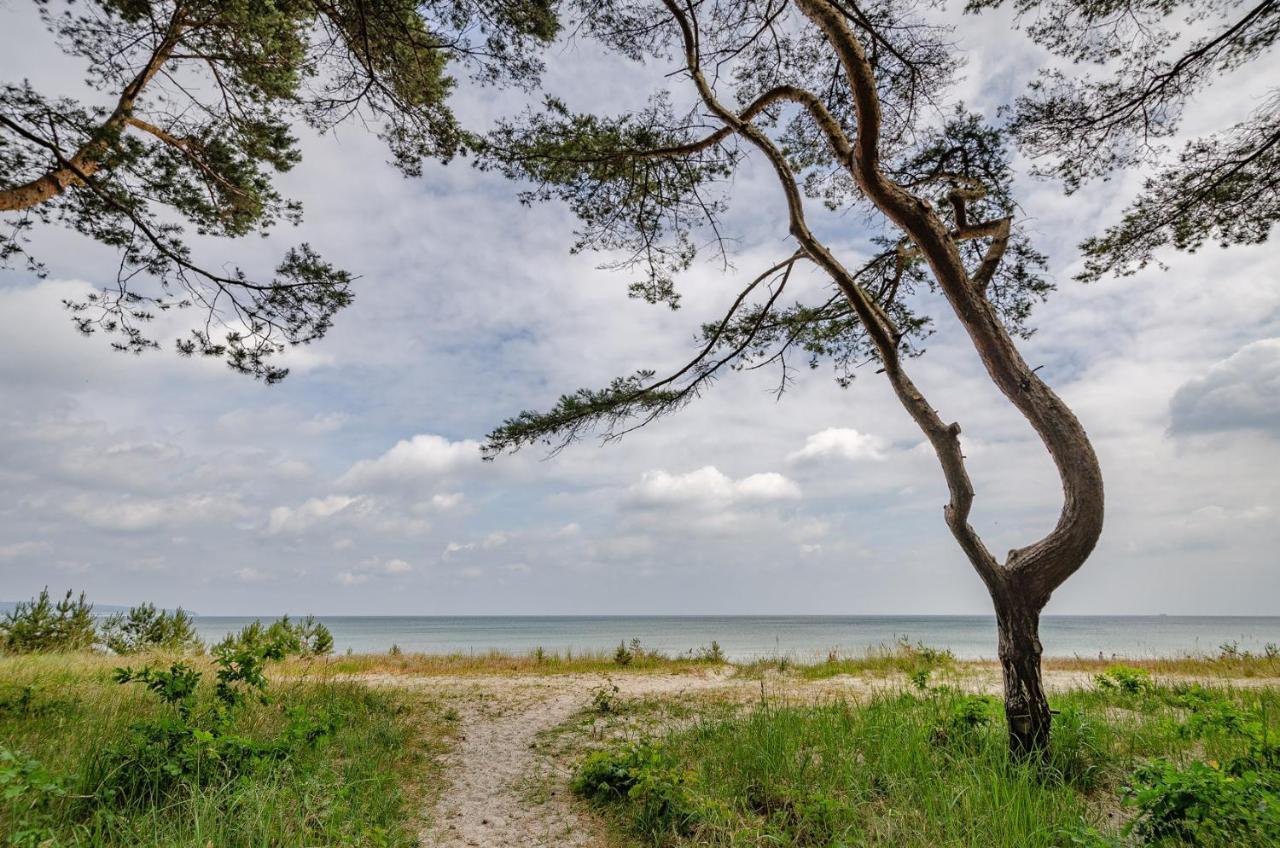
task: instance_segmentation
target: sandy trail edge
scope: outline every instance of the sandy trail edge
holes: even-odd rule
[[[539,802],[530,802],[526,781],[548,771],[559,772],[561,768],[535,751],[536,734],[562,724],[591,701],[592,692],[605,678],[598,674],[531,676],[433,676],[376,674],[352,676],[365,684],[427,690],[435,697],[442,697],[459,712],[461,741],[446,759],[447,783],[418,841],[425,848],[551,848],[592,848],[606,844],[598,821],[574,807],[567,794],[567,773],[552,773],[552,790]],[[665,696],[714,691],[745,699],[759,697],[762,682],[713,673],[641,674],[610,675],[624,697]],[[774,678],[764,684],[771,697],[815,701],[838,696],[857,696],[902,685],[902,679],[844,676],[816,681]],[[1093,674],[1077,671],[1045,671],[1046,686],[1058,690],[1089,685]],[[958,681],[963,688],[997,694],[1002,683],[995,669]],[[1280,684],[1273,678],[1205,681],[1245,687]],[[1161,680],[1181,679],[1162,675]]]

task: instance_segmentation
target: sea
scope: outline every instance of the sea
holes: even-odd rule
[[[731,661],[786,657],[800,662],[824,659],[830,651],[853,655],[904,640],[951,651],[961,659],[995,658],[996,650],[995,620],[990,616],[737,616],[317,616],[333,633],[336,652],[383,653],[396,646],[405,653],[478,654],[493,651],[525,653],[540,647],[549,652],[611,651],[622,641],[638,639],[643,646],[675,656],[698,652],[716,642]],[[1258,653],[1280,642],[1280,617],[1145,616],[1047,616],[1042,619],[1041,639],[1046,657],[1179,657],[1217,654],[1224,645]],[[200,616],[194,621],[201,637],[211,644],[257,619],[250,617]]]

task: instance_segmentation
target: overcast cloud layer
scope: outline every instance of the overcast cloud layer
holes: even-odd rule
[[[987,613],[986,593],[942,524],[943,485],[935,457],[872,369],[843,391],[825,368],[803,373],[779,403],[774,373],[733,374],[687,411],[606,447],[584,442],[549,460],[533,451],[483,464],[478,443],[504,417],[641,367],[668,368],[689,354],[692,334],[748,275],[787,252],[785,222],[765,175],[749,170],[738,180],[736,273],[701,263],[683,279],[684,308],[675,313],[626,299],[626,278],[596,269],[599,257],[568,255],[573,222],[560,206],[519,207],[515,187],[459,161],[407,182],[388,167],[378,142],[352,129],[306,143],[305,161],[285,184],[307,207],[303,232],[219,247],[247,265],[305,238],[360,276],[357,299],[323,343],[291,356],[292,376],[270,389],[209,362],[109,354],[104,340],[77,337],[59,302],[112,276],[111,252],[67,235],[46,231],[32,245],[51,273],[46,281],[7,271],[0,285],[0,600],[26,598],[43,587],[85,589],[97,602],[181,604],[205,614],[738,613]],[[1116,217],[1140,180],[1132,176],[1063,198],[1054,184],[1026,182],[1020,196],[1061,287],[1039,311],[1026,356],[1074,407],[1094,437],[1108,483],[1108,524],[1094,558],[1055,595],[1049,613],[1280,614],[1280,462],[1280,251],[1273,245],[1165,257],[1169,267],[1084,287],[1070,282],[1079,238]],[[961,422],[978,493],[974,521],[995,551],[1026,543],[1052,527],[1061,497],[1050,463],[1027,427],[989,384],[967,342],[945,317],[912,375],[944,416]],[[960,43],[971,52],[964,98],[989,113],[1022,84],[1038,55],[996,15],[966,20]],[[26,4],[0,5],[0,75],[77,95],[80,68],[49,61],[51,42]],[[581,108],[646,96],[632,69],[572,47],[555,53],[547,85]],[[1189,133],[1244,114],[1277,65],[1226,81],[1189,114]],[[481,124],[517,99],[476,95],[464,88],[458,111]],[[866,250],[855,226],[833,218],[825,234],[845,251]]]

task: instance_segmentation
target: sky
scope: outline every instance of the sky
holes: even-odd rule
[[[643,368],[668,369],[690,356],[697,326],[718,316],[746,279],[789,253],[785,218],[768,175],[754,165],[738,175],[728,222],[737,238],[732,269],[701,261],[679,280],[684,305],[677,312],[626,298],[627,276],[599,268],[601,255],[571,255],[574,220],[561,205],[521,206],[517,186],[459,160],[407,180],[387,164],[385,148],[354,126],[320,138],[304,131],[304,161],[281,185],[305,205],[305,224],[260,239],[201,246],[226,261],[266,263],[303,239],[358,276],[355,301],[323,341],[288,355],[291,376],[269,388],[212,361],[182,360],[166,350],[137,357],[109,352],[105,339],[79,337],[60,303],[114,278],[112,252],[60,230],[38,231],[31,247],[50,274],[0,273],[0,601],[73,588],[106,605],[148,601],[213,614],[976,614],[990,611],[988,596],[941,521],[946,492],[935,457],[873,368],[842,390],[827,365],[803,373],[779,400],[776,373],[731,374],[688,409],[607,446],[588,439],[551,458],[535,448],[485,464],[478,449],[489,429],[522,409],[545,409],[561,394]],[[1276,244],[1160,256],[1167,266],[1086,286],[1072,281],[1079,240],[1117,218],[1142,181],[1133,173],[1065,197],[1054,183],[1020,177],[1017,193],[1039,248],[1049,254],[1058,290],[1037,311],[1024,355],[1075,409],[1096,444],[1107,485],[1107,527],[1091,560],[1056,593],[1046,611],[1058,614],[1280,614],[1280,290]],[[960,422],[977,493],[973,521],[994,552],[1029,543],[1053,527],[1062,496],[1049,459],[1029,428],[992,386],[955,321],[936,307],[937,331],[910,373],[944,418]],[[1018,92],[1044,58],[998,14],[961,20],[956,42],[969,62],[956,94],[988,115]],[[581,109],[642,102],[669,67],[637,67],[564,42],[550,52],[545,86]],[[60,56],[27,3],[0,3],[0,77],[82,97],[83,69]],[[1223,81],[1188,109],[1185,133],[1223,126],[1245,115],[1280,68],[1274,58]],[[522,96],[461,86],[454,108],[473,127],[520,108]],[[821,232],[846,257],[871,250],[857,221],[828,216]],[[191,316],[168,315],[161,336],[177,337]]]

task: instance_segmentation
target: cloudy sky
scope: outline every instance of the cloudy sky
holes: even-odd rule
[[[627,300],[626,277],[597,269],[600,256],[570,256],[573,221],[561,206],[520,207],[514,186],[459,161],[409,181],[395,173],[378,141],[350,128],[326,138],[306,137],[304,162],[283,184],[307,209],[302,231],[216,248],[248,266],[305,239],[360,276],[356,301],[323,342],[290,357],[291,377],[269,388],[211,362],[180,360],[167,351],[131,358],[75,334],[60,301],[107,282],[115,272],[111,252],[61,232],[38,233],[33,248],[51,272],[43,281],[12,270],[0,278],[0,600],[26,598],[43,587],[84,589],[98,602],[181,604],[205,614],[758,613],[981,613],[990,609],[984,590],[941,523],[945,491],[935,458],[872,369],[842,391],[826,367],[804,373],[778,402],[775,373],[732,374],[692,408],[606,447],[586,441],[550,459],[534,451],[482,464],[477,444],[504,417],[642,367],[669,368],[688,356],[696,326],[718,314],[743,280],[788,252],[785,220],[766,176],[752,167],[739,176],[731,224],[740,239],[733,273],[703,262],[681,280],[685,306],[676,312]],[[1019,196],[1061,287],[1039,311],[1026,356],[1075,408],[1094,438],[1109,486],[1107,527],[1094,557],[1052,600],[1051,613],[1280,614],[1280,288],[1276,245],[1166,256],[1169,267],[1085,287],[1072,282],[1077,240],[1116,218],[1141,179],[1131,175],[1064,198],[1054,184],[1024,180]],[[1029,542],[1053,526],[1061,495],[1049,461],[1027,427],[991,386],[953,322],[943,313],[914,378],[946,418],[961,422],[978,494],[974,520],[994,551]],[[958,40],[970,60],[958,94],[989,114],[1019,89],[1041,57],[997,15],[963,21]],[[565,44],[552,53],[547,86],[583,109],[641,100],[665,68],[636,69]],[[0,76],[76,95],[81,69],[58,58],[27,3],[0,4]],[[1187,132],[1224,125],[1247,113],[1278,66],[1227,79],[1188,113]],[[456,109],[478,126],[520,101],[463,87]],[[834,219],[823,232],[849,257],[868,251],[857,225]]]

